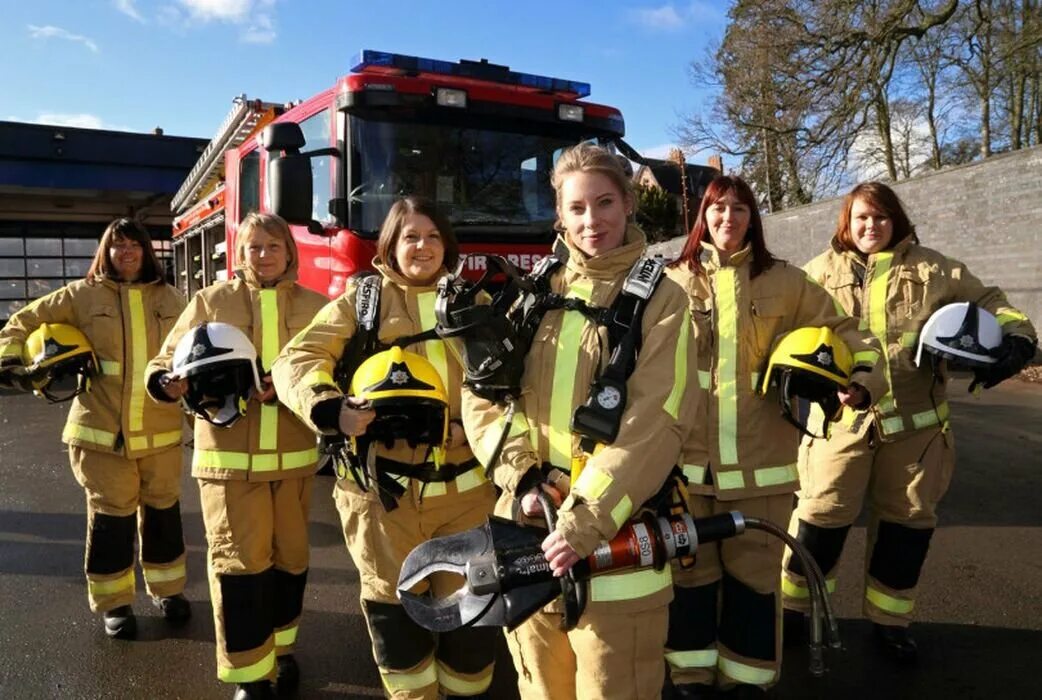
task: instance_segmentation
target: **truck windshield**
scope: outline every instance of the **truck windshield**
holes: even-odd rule
[[[555,212],[554,194],[550,184],[551,169],[561,151],[583,139],[581,133],[526,133],[441,124],[381,121],[353,116],[349,120],[351,152],[348,194],[351,228],[362,235],[376,235],[391,205],[404,194],[418,194],[434,200],[447,215],[460,239],[547,240],[551,235]]]

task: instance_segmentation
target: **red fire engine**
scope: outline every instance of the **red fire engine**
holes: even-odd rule
[[[631,157],[640,158],[621,142],[625,125],[618,109],[582,101],[590,92],[589,84],[517,72],[483,60],[450,62],[365,50],[348,75],[338,80],[334,87],[298,104],[282,106],[241,97],[173,200],[176,277],[186,295],[231,274],[238,222],[250,211],[273,211],[291,222],[301,257],[300,282],[331,297],[341,294],[349,277],[370,266],[380,225],[393,202],[404,194],[419,194],[434,200],[447,214],[464,250],[504,254],[526,270],[548,251],[553,240],[554,196],[548,177],[560,151],[585,139],[620,147]]]

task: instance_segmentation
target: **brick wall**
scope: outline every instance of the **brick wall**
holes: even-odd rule
[[[921,243],[965,263],[971,271],[986,283],[1001,286],[1013,303],[1031,318],[1036,327],[1042,327],[1042,146],[992,157],[984,162],[955,167],[902,182],[894,187],[918,233]],[[775,255],[801,265],[824,250],[836,225],[841,198],[833,198],[764,217],[768,246]]]

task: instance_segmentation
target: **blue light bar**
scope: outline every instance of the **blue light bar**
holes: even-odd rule
[[[362,50],[355,60],[350,72],[357,73],[364,72],[366,68],[389,68],[411,72],[420,72],[459,77],[463,77],[525,87],[550,92],[563,92],[572,93],[580,98],[590,96],[590,84],[587,83],[512,71],[506,66],[491,64],[486,60],[476,61],[462,60],[456,64],[452,62],[371,50]]]

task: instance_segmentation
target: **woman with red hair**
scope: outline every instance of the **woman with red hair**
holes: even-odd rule
[[[686,476],[692,515],[700,517],[733,510],[784,525],[789,520],[798,483],[796,461],[801,432],[780,413],[777,402],[757,391],[775,340],[800,327],[828,327],[850,347],[855,366],[849,386],[836,393],[843,404],[864,407],[885,391],[877,341],[834,303],[824,289],[809,280],[800,269],[774,257],[767,248],[755,197],[748,185],[736,176],[719,176],[710,183],[683,251],[669,273],[687,289],[698,340],[698,375],[701,388],[709,394],[685,444],[681,465]],[[718,688],[732,690],[736,697],[759,697],[778,681],[781,661],[781,611],[779,589],[783,543],[761,532],[748,532],[742,536],[700,548],[694,566],[675,570],[666,657],[679,698],[709,697]]]

